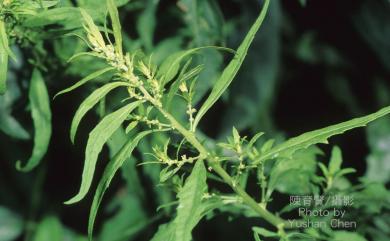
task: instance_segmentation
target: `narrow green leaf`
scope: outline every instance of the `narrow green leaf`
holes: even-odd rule
[[[2,40],[4,37],[7,38],[7,36],[5,36],[5,28],[4,23],[1,19],[0,22],[0,69],[0,95],[4,94],[7,89],[7,80],[8,60],[8,55],[7,48],[5,45],[4,41]]]
[[[248,147],[250,148],[254,147],[253,146],[257,141],[257,140],[265,134],[264,132],[260,132],[258,133],[252,137],[248,144]]]
[[[2,41],[0,41],[0,93],[1,95],[5,93],[7,88],[7,79],[8,61],[8,54],[4,46],[3,45]]]
[[[202,210],[201,205],[203,195],[207,189],[207,182],[206,184],[207,173],[203,161],[198,160],[195,165],[190,175],[186,181],[185,184],[178,194],[179,201],[179,205],[177,208],[177,215],[174,221],[175,231],[175,241],[189,241],[193,239],[191,234],[193,229],[201,219],[199,211]]]
[[[203,161],[198,160],[195,165],[190,175],[187,179],[184,185],[178,194],[179,202],[177,209],[177,215],[173,221],[169,223],[161,225],[158,231],[154,236],[151,241],[188,241],[192,240],[192,231],[193,229],[205,214],[205,208],[202,204],[202,199],[203,195],[207,190],[207,185],[206,181],[207,177],[207,173]]]
[[[266,0],[259,16],[253,25],[238,49],[235,56],[224,70],[222,74],[216,83],[210,95],[200,109],[194,120],[194,126],[196,127],[199,123],[201,119],[206,113],[215,103],[221,96],[225,91],[231,83],[238,72],[246,56],[248,50],[257,32],[262,24],[264,19],[266,15],[269,4],[269,0]]]
[[[29,99],[31,107],[31,111],[34,127],[35,132],[34,141],[34,145],[31,157],[23,167],[21,161],[17,161],[16,168],[21,171],[29,171],[36,167],[47,151],[52,131],[51,122],[51,117],[50,102],[48,93],[42,76],[40,72],[36,69],[34,69],[32,75],[30,83],[29,95]]]
[[[67,93],[83,85],[89,81],[98,77],[101,75],[102,75],[107,72],[116,69],[113,67],[109,67],[102,69],[95,72],[85,77],[73,85],[57,93],[54,97],[55,98],[60,95]]]
[[[99,153],[100,153],[104,145],[111,136],[122,124],[131,112],[142,102],[137,101],[123,107],[112,113],[103,118],[101,122],[91,131],[87,144],[85,154],[85,162],[82,176],[82,180],[80,189],[78,194],[64,204],[71,204],[79,201],[85,196],[89,189],[92,182],[93,176]]]
[[[170,108],[172,101],[174,97],[177,93],[179,89],[181,83],[182,83],[193,78],[197,78],[195,77],[202,71],[203,67],[202,65],[199,65],[195,67],[187,72],[180,73],[179,77],[178,78],[171,86],[167,96],[166,103],[167,108]],[[187,66],[184,66],[183,71],[184,69]]]
[[[123,56],[122,43],[121,25],[120,23],[118,11],[115,3],[114,0],[107,0],[107,4],[108,10],[111,20],[113,30],[114,34],[115,42],[115,48],[117,53],[121,56]]]
[[[67,62],[71,62],[80,57],[84,56],[101,57],[101,55],[97,53],[93,52],[79,52],[81,53],[77,53],[73,55],[73,56],[69,58]],[[82,38],[80,39],[87,43],[85,39],[75,34],[71,34],[76,36],[80,38]],[[70,33],[69,35],[71,35]]]
[[[335,135],[341,134],[349,130],[356,128],[365,126],[369,123],[390,113],[390,106],[382,109],[377,112],[363,117],[357,118],[321,129],[305,133],[299,136],[290,139],[283,143],[278,145],[263,153],[259,158],[254,164],[258,164],[265,160],[270,159],[282,157],[289,158],[297,151],[319,143],[328,144],[327,139]]]
[[[256,233],[264,237],[277,237],[280,236],[276,233],[263,228],[257,227],[253,227],[252,230]]]
[[[134,121],[132,122],[126,127],[125,132],[127,134],[132,130],[138,125],[138,121]]]
[[[2,48],[4,48],[9,56],[14,60],[16,60],[16,56],[13,53],[9,46],[8,37],[7,38],[6,28],[5,24],[3,20],[0,20],[0,43],[1,41]]]
[[[168,57],[161,65],[158,72],[158,76],[160,76],[163,87],[164,86],[172,80],[177,74],[180,68],[181,61],[182,61],[187,57],[203,49],[207,49],[209,48],[214,49],[221,50],[234,53],[234,51],[228,48],[213,46],[206,46],[202,47],[199,47],[181,51],[173,54]]]
[[[328,169],[331,175],[333,175],[340,170],[343,159],[342,161],[342,155],[341,150],[338,146],[334,146],[332,150],[331,159],[329,163],[329,167]]]
[[[161,0],[147,0],[145,4],[146,6],[136,23],[137,30],[140,37],[147,51],[151,50],[153,46],[153,39],[155,31],[156,21],[156,13],[157,7],[160,1]]]
[[[179,89],[180,85],[184,80],[184,76],[186,75],[186,72],[192,61],[192,58],[188,59],[182,68],[178,76],[177,80],[173,82],[169,89],[169,91],[165,101],[165,105],[167,109],[169,109],[171,105],[173,99]]]
[[[127,86],[130,84],[123,82],[112,82],[114,83],[109,83],[101,87],[96,90],[89,96],[83,101],[76,112],[71,125],[70,136],[72,143],[74,143],[74,139],[77,131],[78,126],[81,120],[88,111],[95,106],[97,102],[98,102],[112,90],[118,87],[123,86]]]
[[[140,133],[133,139],[128,140],[108,164],[99,183],[96,191],[94,197],[92,205],[90,211],[88,229],[88,233],[90,240],[92,240],[94,223],[96,218],[97,212],[105,192],[109,186],[111,182],[119,168],[123,165],[124,161],[130,157],[133,151],[137,146],[140,140],[147,135],[153,133],[152,129],[147,131],[144,131]]]

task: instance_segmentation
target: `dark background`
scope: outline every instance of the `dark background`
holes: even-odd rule
[[[278,42],[278,51],[271,53],[277,56],[277,66],[272,101],[265,114],[272,124],[260,123],[243,126],[244,132],[252,133],[263,128],[275,134],[282,134],[288,137],[375,111],[384,105],[378,101],[377,84],[381,83],[385,88],[389,88],[389,44],[390,18],[389,6],[386,1],[352,0],[334,1],[319,1],[309,0],[304,8],[298,1],[286,0],[280,1],[277,31],[273,40]],[[53,120],[53,133],[49,151],[39,169],[27,174],[15,172],[14,162],[19,159],[26,159],[32,144],[27,142],[15,141],[0,133],[0,203],[18,210],[24,216],[30,216],[31,205],[37,205],[36,211],[38,216],[44,213],[58,213],[64,225],[85,234],[91,199],[91,195],[80,203],[72,206],[66,206],[61,203],[74,194],[79,184],[82,167],[81,161],[84,157],[83,150],[88,133],[88,123],[97,121],[97,117],[89,114],[81,126],[79,136],[80,141],[73,147],[68,139],[68,130],[75,110],[83,97],[80,93],[64,98],[59,98],[52,102]],[[240,218],[228,221],[228,215],[221,215],[198,226],[195,231],[195,240],[252,240],[252,233],[248,230],[259,221]],[[226,36],[227,46],[235,48],[249,27],[248,22],[253,21],[260,8],[260,4],[255,1],[244,1],[224,0],[218,2],[226,21],[238,18],[233,36]],[[332,138],[331,142],[340,146],[343,150],[345,165],[356,168],[358,172],[350,178],[355,179],[366,172],[366,157],[369,153],[365,130],[358,129],[339,137]],[[220,137],[225,134],[223,119],[230,114],[229,109],[233,101],[229,99],[219,102],[204,119],[202,128],[208,136]],[[261,29],[245,64],[254,68],[268,59],[261,54],[266,50]],[[243,68],[233,85],[231,94],[239,93],[246,94],[244,86],[250,89],[252,84],[245,76],[250,70]],[[164,16],[164,9],[171,7],[172,3],[163,2],[160,8],[161,23],[169,22],[169,16]],[[155,228],[150,228],[140,234],[138,240],[147,240],[154,234]],[[354,98],[355,104],[345,102],[343,98],[345,85]],[[298,47],[307,35],[313,36],[306,52]],[[122,182],[116,178],[107,196],[113,195]],[[156,41],[173,32],[174,25],[157,35]],[[147,204],[151,213],[154,209],[154,201],[150,200]],[[331,147],[321,146],[328,155]],[[59,87],[55,86],[50,92],[51,97]],[[275,22],[267,20],[265,24],[271,25]],[[265,121],[259,113],[259,122]],[[261,76],[254,81],[262,81]],[[29,119],[20,113],[21,118]],[[148,185],[144,176],[143,181]],[[102,171],[100,166],[98,173]],[[281,206],[275,205],[275,209]]]

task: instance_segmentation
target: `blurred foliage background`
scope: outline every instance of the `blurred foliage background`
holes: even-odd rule
[[[269,13],[237,77],[228,91],[206,116],[201,128],[207,136],[223,140],[230,132],[232,126],[249,135],[262,131],[272,138],[284,138],[372,112],[390,103],[390,6],[387,0],[349,0],[339,1],[310,0],[304,1],[272,0]],[[79,104],[94,86],[88,85],[75,92],[51,101],[53,133],[48,151],[39,167],[29,173],[18,172],[15,168],[15,160],[26,160],[31,153],[33,129],[28,105],[29,59],[38,52],[43,65],[47,70],[44,75],[50,97],[94,70],[99,69],[102,63],[80,59],[71,64],[65,62],[75,51],[85,48],[78,39],[66,37],[48,41],[44,38],[33,47],[40,50],[32,52],[30,46],[12,45],[20,61],[11,63],[8,75],[8,91],[0,100],[0,241],[23,240],[46,241],[85,240],[85,236],[91,197],[74,206],[66,206],[62,203],[75,193],[80,181],[84,157],[83,148],[92,123],[98,122],[99,113],[89,114],[80,129],[79,138],[74,147],[69,140],[68,133],[72,117]],[[183,0],[177,1],[133,0],[121,2],[120,14],[126,38],[124,43],[127,51],[135,51],[140,48],[152,55],[158,64],[172,52],[196,46],[218,45],[236,48],[261,9],[261,2],[254,0]],[[166,217],[164,211],[156,212],[158,206],[173,200],[173,196],[157,185],[160,171],[153,167],[137,167],[129,160],[122,169],[121,177],[116,178],[106,197],[97,225],[97,241],[149,240]],[[390,117],[377,121],[365,129],[359,129],[331,140],[343,149],[344,165],[357,169],[357,173],[350,176],[352,182],[361,177],[378,182],[388,188],[390,177]],[[251,226],[260,222],[256,219],[232,218],[230,214],[222,214],[199,225],[194,232],[195,240],[252,240]],[[204,63],[204,69],[199,80],[198,101],[207,93],[226,62],[226,55],[214,50],[208,50],[195,57]],[[59,14],[54,17],[44,16],[32,23],[40,26],[43,35],[51,35],[65,32],[81,24],[69,14],[65,17]],[[103,1],[83,0],[65,1],[59,3],[61,7],[82,6],[98,19],[106,12]],[[382,220],[382,233],[368,237],[372,240],[387,240],[390,236],[390,215]],[[150,140],[139,147],[141,151],[134,158],[143,159],[141,152],[158,140]],[[275,197],[272,208],[280,207],[287,199],[281,195],[280,200]],[[112,146],[105,150],[105,160],[109,157],[118,140],[112,140]],[[106,104],[106,108],[114,108],[115,96]],[[103,165],[98,166],[98,176],[102,169]],[[106,81],[101,77],[95,83]],[[323,147],[328,155],[331,149]]]

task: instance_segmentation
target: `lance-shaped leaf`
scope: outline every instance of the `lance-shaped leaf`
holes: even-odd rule
[[[85,77],[73,85],[57,93],[54,97],[55,98],[60,95],[67,93],[83,85],[89,81],[98,77],[101,75],[102,75],[107,72],[116,69],[113,67],[109,67],[102,69],[95,72]]]
[[[52,131],[51,122],[51,112],[49,102],[50,104],[49,96],[42,76],[40,72],[36,69],[34,69],[30,83],[29,96],[30,105],[32,118],[33,120],[35,136],[34,137],[34,145],[31,157],[23,167],[21,161],[18,161],[16,164],[17,169],[21,171],[29,171],[36,167],[47,151]]]
[[[253,164],[258,164],[266,160],[270,159],[283,157],[284,158],[289,158],[297,151],[319,143],[328,144],[327,139],[335,135],[341,134],[347,131],[355,128],[362,127],[373,121],[390,113],[390,106],[382,109],[372,114],[363,117],[357,118],[321,129],[305,133],[299,136],[290,139],[285,142],[270,149],[261,154],[258,160],[256,160]]]
[[[1,19],[0,21],[0,68],[0,94],[4,94],[6,90],[7,73],[8,65],[8,55],[6,43],[4,43],[3,38],[7,38],[5,35],[5,26],[3,21]]]
[[[91,185],[99,153],[100,153],[104,145],[114,132],[118,129],[128,116],[141,102],[137,101],[127,105],[110,114],[103,118],[101,122],[91,131],[87,144],[85,154],[85,162],[82,176],[82,180],[80,189],[78,194],[74,197],[64,204],[71,204],[79,201],[85,196],[89,189]]]
[[[222,74],[216,83],[210,95],[203,104],[195,118],[194,123],[195,128],[206,113],[215,103],[221,96],[225,91],[231,83],[238,72],[247,54],[249,48],[266,15],[269,4],[269,0],[266,0],[264,4],[263,8],[259,16],[251,28],[243,41],[239,47],[237,51],[235,56],[224,70]]]
[[[149,134],[153,132],[152,130],[147,130],[149,131],[144,131],[138,134],[135,138],[128,141],[124,145],[113,158],[108,164],[99,183],[96,191],[94,197],[92,205],[90,210],[88,230],[88,233],[90,240],[92,239],[93,229],[96,216],[101,202],[104,194],[111,182],[119,168],[123,165],[124,161],[130,157],[133,151],[137,146],[140,140]]]
[[[78,128],[78,126],[81,120],[88,111],[92,108],[104,97],[112,90],[118,87],[123,86],[127,86],[130,84],[123,82],[112,82],[114,83],[109,83],[97,89],[89,96],[83,101],[76,112],[71,125],[70,136],[72,143],[74,143],[74,139]]]
[[[155,31],[156,23],[156,11],[160,0],[147,0],[145,6],[145,8],[136,23],[137,31],[145,47],[148,52],[152,49],[153,45],[153,39]]]
[[[179,205],[177,208],[177,215],[174,221],[175,225],[175,240],[179,241],[188,241],[192,240],[192,231],[200,220],[201,218],[200,214],[200,210],[203,210],[201,205],[203,196],[207,189],[207,185],[206,181],[207,177],[206,172],[207,174],[203,161],[198,160],[195,165],[183,188],[178,195],[179,201]]]
[[[176,76],[179,71],[181,62],[186,58],[203,49],[209,49],[207,48],[215,49],[223,51],[232,52],[234,53],[234,50],[228,48],[213,46],[207,46],[203,47],[199,47],[187,50],[184,50],[173,54],[167,57],[166,59],[161,65],[159,69],[158,74],[161,78],[162,86],[164,86],[168,83]]]
[[[198,160],[195,165],[190,175],[187,179],[184,186],[178,193],[179,203],[177,210],[177,215],[171,223],[162,225],[151,241],[188,241],[192,240],[192,231],[205,213],[205,209],[202,203],[203,194],[207,191],[207,185],[206,181],[207,177],[207,173],[203,161]]]
[[[113,30],[115,41],[115,48],[117,53],[121,56],[123,56],[122,46],[122,42],[121,25],[120,23],[118,11],[115,3],[114,0],[107,0],[107,4],[108,10],[111,20]]]

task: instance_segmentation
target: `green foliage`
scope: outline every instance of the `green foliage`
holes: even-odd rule
[[[206,113],[210,109],[226,90],[235,77],[243,62],[250,46],[257,32],[262,24],[268,9],[269,1],[265,1],[265,2],[261,12],[259,16],[256,20],[238,49],[236,54],[233,59],[229,64],[224,70],[221,76],[217,81],[210,95],[200,109],[194,120],[194,126],[196,127],[202,118]]]
[[[64,94],[73,90],[83,85],[89,81],[94,79],[104,74],[105,73],[114,69],[113,67],[107,67],[107,68],[100,70],[97,71],[85,77],[70,87],[63,90],[56,94],[54,97],[55,98],[60,95]]]
[[[127,142],[118,152],[113,158],[113,159],[107,166],[100,181],[95,194],[91,209],[89,220],[89,225],[88,232],[90,236],[92,236],[93,228],[94,223],[97,212],[105,191],[109,186],[111,181],[120,167],[122,167],[124,162],[131,154],[138,144],[141,139],[147,135],[152,133],[152,131],[145,131],[140,133],[132,139]]]
[[[8,209],[4,207],[0,206],[0,224],[1,228],[0,235],[0,239],[4,241],[9,241],[14,240],[19,237],[22,232],[23,228],[23,220],[15,213]]]
[[[289,158],[297,151],[319,143],[327,144],[328,143],[327,139],[332,136],[344,133],[344,132],[355,128],[364,126],[373,121],[381,117],[390,113],[390,107],[386,107],[373,114],[358,118],[353,119],[349,121],[344,122],[317,130],[305,133],[299,136],[292,138],[285,142],[272,148],[261,155],[259,159],[255,161],[255,164],[261,163],[263,161],[274,158]]]
[[[79,193],[68,201],[67,200],[66,204],[71,204],[77,202],[83,198],[87,193],[92,182],[94,172],[98,156],[101,151],[103,146],[112,135],[122,124],[128,116],[141,102],[133,102],[104,117],[100,123],[91,131],[88,141],[86,149],[85,160],[85,164],[83,173],[82,177],[82,181]]]
[[[40,72],[36,69],[34,69],[31,79],[29,93],[29,97],[32,119],[33,119],[35,132],[34,139],[34,145],[31,157],[23,167],[21,161],[16,162],[16,168],[22,171],[29,171],[38,165],[40,161],[46,153],[48,148],[51,136],[52,131],[51,124],[51,118],[50,101],[48,93],[45,84],[44,80]]]
[[[158,241],[163,240],[168,241],[179,240],[188,241],[192,240],[192,231],[193,229],[204,215],[202,205],[203,194],[207,191],[206,176],[206,170],[202,160],[199,160],[195,165],[190,175],[187,179],[184,185],[178,192],[178,197],[177,216],[170,223],[160,226],[159,230],[152,239],[154,241]]]
[[[76,112],[72,121],[70,135],[72,143],[74,143],[75,136],[77,131],[77,129],[81,120],[87,112],[91,109],[103,98],[112,90],[118,87],[122,86],[126,86],[128,84],[121,82],[116,82],[112,83],[109,83],[101,87],[96,90],[87,98],[83,101]]]
[[[217,222],[226,217],[235,222],[256,219],[266,221],[252,228],[254,240],[353,240],[364,241],[368,237],[383,241],[390,232],[387,212],[390,208],[390,194],[386,187],[388,177],[388,119],[383,118],[390,113],[390,107],[385,107],[374,113],[289,138],[277,134],[277,125],[271,114],[277,93],[279,64],[281,31],[278,1],[265,0],[260,13],[243,38],[235,32],[240,43],[236,51],[227,48],[225,38],[247,21],[245,16],[237,16],[225,22],[216,1],[199,0],[195,1],[181,0],[171,4],[156,0],[138,1],[119,0],[35,1],[3,0],[0,5],[0,130],[13,139],[26,140],[34,133],[32,155],[23,166],[21,161],[16,162],[17,169],[24,172],[30,171],[37,167],[48,151],[52,133],[52,121],[50,93],[62,89],[54,97],[76,90],[74,101],[84,98],[77,106],[70,127],[71,144],[79,143],[88,132],[79,192],[64,204],[73,204],[84,199],[90,190],[95,189],[89,214],[87,237],[78,234],[66,227],[55,213],[58,207],[47,207],[42,214],[36,211],[37,206],[45,206],[47,200],[41,198],[47,163],[43,163],[33,172],[23,177],[24,184],[15,185],[28,187],[31,198],[26,219],[4,207],[0,207],[0,240],[13,241],[24,233],[26,241],[69,240],[127,241],[149,236],[152,241],[185,241],[198,240],[195,230],[199,224],[213,224],[213,218],[223,213]],[[296,195],[306,197],[344,195],[352,197],[355,201],[348,206],[348,215],[341,220],[356,219],[362,224],[357,230],[342,231],[326,227],[312,228],[298,226],[308,220],[330,223],[332,218],[296,214],[304,206],[297,204],[286,204],[283,198]],[[358,181],[350,181],[348,174],[356,173],[350,161],[343,159],[342,144],[333,147],[327,166],[323,161],[325,154],[317,144],[328,144],[329,138],[372,123],[367,129],[368,141],[371,153],[368,159],[368,172]],[[317,55],[315,36],[305,33],[297,42],[296,58],[305,63],[330,65],[336,63],[344,69],[342,58],[330,46]],[[362,110],[345,80],[338,91],[348,95],[335,97],[355,115]],[[224,110],[209,115],[222,119],[212,138],[208,136],[208,126],[200,124],[202,119],[221,100]],[[80,122],[86,118],[87,112],[99,119],[96,126],[90,130],[79,130]],[[165,22],[158,19],[160,9],[167,10],[166,19],[171,28],[178,28],[174,34],[165,30]],[[31,111],[33,126],[23,123],[25,106]],[[101,159],[108,160],[95,188],[92,182],[100,172]],[[224,52],[234,53],[233,58],[222,68]],[[381,95],[382,99],[386,99],[384,80],[379,79]],[[234,2],[248,12],[252,3]],[[102,225],[95,225],[99,211],[103,214]],[[287,38],[299,38],[290,30],[284,30]],[[77,81],[68,88],[58,80]],[[122,173],[122,179],[113,185],[114,177]],[[8,181],[9,177],[0,172],[0,181]],[[326,205],[321,207],[331,211],[335,205]],[[262,31],[265,26],[279,29]],[[61,97],[66,101],[73,101],[72,97]],[[300,123],[310,122],[301,116]],[[279,73],[284,78],[292,73]],[[386,101],[381,100],[380,106],[388,105]],[[57,165],[53,157],[49,165]],[[384,60],[386,54],[376,53]],[[298,1],[307,8],[306,1]],[[104,203],[104,195],[111,198]],[[22,96],[28,87],[28,96]],[[115,193],[107,195],[109,188]],[[0,196],[7,192],[0,189]],[[317,210],[312,204],[308,209]],[[11,148],[16,154],[19,148]]]
[[[4,94],[6,90],[7,73],[8,63],[8,54],[7,50],[8,46],[8,42],[7,37],[5,31],[5,26],[4,21],[0,20],[0,69],[0,94]]]

